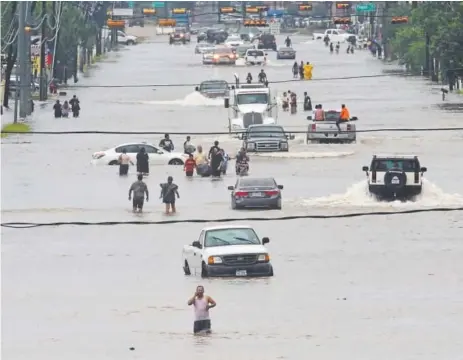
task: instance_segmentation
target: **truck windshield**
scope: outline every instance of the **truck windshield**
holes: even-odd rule
[[[237,104],[239,105],[254,104],[268,104],[268,94],[264,93],[249,93],[247,94],[238,94],[237,97]]]
[[[226,82],[205,82],[207,83],[202,83],[200,86],[200,90],[222,90],[226,90],[228,87],[228,83]]]
[[[376,159],[371,166],[371,171],[388,171],[392,169],[398,169],[404,171],[419,171],[420,167],[418,162],[414,159]]]
[[[248,137],[251,138],[270,138],[268,137],[277,138],[283,138],[285,137],[285,133],[283,128],[278,126],[258,126],[254,127],[250,127]]]
[[[204,247],[211,247],[233,245],[257,245],[261,244],[259,239],[257,235],[253,229],[247,228],[232,228],[228,229],[224,229],[210,230],[206,232],[205,239]]]

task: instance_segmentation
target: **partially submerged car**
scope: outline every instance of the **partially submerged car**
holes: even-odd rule
[[[278,185],[274,178],[262,178],[238,177],[235,186],[229,186],[228,188],[231,192],[231,205],[232,209],[255,208],[268,208],[281,210],[282,206],[282,199],[281,190],[283,190],[283,185]]]
[[[204,278],[211,277],[240,277],[255,276],[269,277],[274,275],[272,266],[268,252],[264,245],[270,242],[269,238],[265,237],[260,240],[257,234],[251,226],[243,225],[226,225],[224,226],[216,226],[203,228],[197,240],[193,241],[191,245],[184,245],[182,255],[182,267],[185,275],[200,275]]]
[[[427,168],[421,166],[417,156],[413,155],[374,155],[371,162],[370,166],[365,166],[361,169],[367,174],[369,192],[379,200],[402,200],[400,201],[412,200],[422,192],[422,177]]]
[[[229,86],[227,82],[223,80],[208,80],[202,82],[199,86],[194,89],[199,92],[204,96],[210,98],[225,97],[229,95]]]

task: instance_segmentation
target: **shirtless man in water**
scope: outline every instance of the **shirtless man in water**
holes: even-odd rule
[[[193,297],[188,300],[188,306],[194,305],[195,318],[194,325],[194,335],[201,332],[210,333],[211,331],[211,322],[208,310],[216,306],[216,303],[211,297],[204,294],[204,286],[198,286]]]

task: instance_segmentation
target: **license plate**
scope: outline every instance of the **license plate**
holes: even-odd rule
[[[245,276],[247,275],[247,271],[245,270],[237,270],[236,272],[236,276]]]
[[[250,194],[252,195],[250,196],[255,197],[263,197],[263,193],[259,192],[255,192]]]

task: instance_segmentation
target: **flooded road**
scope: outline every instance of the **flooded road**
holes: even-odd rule
[[[261,236],[267,236],[276,274],[273,279],[247,280],[205,280],[184,277],[181,267],[181,246],[196,240],[202,224],[187,224],[148,226],[66,227],[23,230],[2,229],[3,333],[3,356],[13,359],[136,359],[189,357],[195,359],[235,358],[248,359],[300,359],[305,354],[322,359],[416,359],[457,359],[463,352],[462,334],[463,280],[462,214],[457,212],[342,219],[251,223]],[[35,135],[2,139],[2,222],[106,221],[163,220],[162,205],[157,199],[158,184],[171,174],[180,190],[177,219],[201,219],[261,217],[462,206],[461,132],[392,133],[359,133],[356,145],[305,145],[303,134],[297,134],[287,155],[252,156],[251,173],[258,176],[273,176],[285,186],[283,211],[232,212],[227,185],[234,185],[235,177],[231,174],[216,183],[206,179],[185,180],[181,167],[153,166],[147,183],[153,193],[142,217],[131,214],[126,192],[135,177],[118,178],[116,167],[90,165],[91,153],[132,141],[160,142],[162,135]],[[82,88],[74,91],[81,101],[82,111],[80,119],[54,119],[50,111],[36,114],[34,130],[65,131],[86,130],[184,132],[227,132],[227,112],[221,100],[207,100],[194,92],[194,84],[214,77],[232,82],[234,72],[244,78],[249,71],[257,75],[258,67],[213,68],[200,66],[201,58],[193,53],[194,45],[170,46],[165,42],[145,43],[120,52],[115,61],[107,61],[92,77],[80,80],[81,86],[146,84],[151,86],[135,88]],[[461,126],[462,113],[439,110],[440,93],[421,80],[397,76],[347,80],[278,83],[270,86],[274,92],[309,92],[313,103],[336,109],[344,102],[358,119],[357,129],[445,127]],[[428,169],[421,197],[414,203],[377,203],[368,196],[365,177],[361,170],[375,153],[416,154]],[[366,53],[330,55],[322,44],[294,36],[293,41],[299,59],[314,63],[314,79],[381,74],[385,67]],[[200,282],[218,303],[212,314],[214,334],[208,338],[191,336],[193,313],[185,303]],[[269,81],[290,80],[292,62],[278,61],[272,52],[266,71]],[[194,144],[209,147],[216,138],[229,153],[234,153],[241,144],[225,135],[192,136]],[[308,124],[302,111],[296,117],[280,112],[278,122],[292,131],[305,131]],[[178,149],[184,143],[184,135],[172,137]],[[169,83],[189,83],[190,87],[160,87]]]

